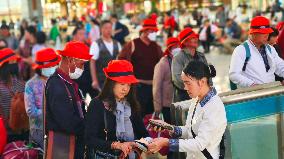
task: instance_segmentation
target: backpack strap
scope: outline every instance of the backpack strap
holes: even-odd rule
[[[270,53],[272,53],[272,51],[270,45],[266,45],[266,46]]]
[[[245,71],[246,69],[247,64],[251,56],[250,50],[249,46],[247,42],[244,42],[243,45],[245,47],[246,55],[245,61],[243,66],[242,71]]]

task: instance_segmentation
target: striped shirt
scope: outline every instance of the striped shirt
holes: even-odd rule
[[[20,92],[24,92],[25,85],[24,81],[17,79],[19,78],[13,77],[12,80],[11,90],[8,87],[5,83],[5,82],[0,80],[0,116],[2,116],[4,115],[4,118],[8,119],[10,112],[10,107],[12,96],[11,91],[13,92],[14,93]],[[3,112],[4,114],[2,114]]]

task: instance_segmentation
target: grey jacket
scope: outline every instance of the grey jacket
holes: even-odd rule
[[[181,79],[181,75],[182,71],[186,66],[188,63],[194,60],[196,60],[204,62],[206,64],[208,64],[206,59],[203,53],[197,52],[196,50],[196,54],[193,56],[185,50],[181,50],[173,59],[172,66],[172,78],[174,86],[182,90],[184,89],[184,85],[182,80]],[[210,79],[210,83],[212,83],[211,81]]]

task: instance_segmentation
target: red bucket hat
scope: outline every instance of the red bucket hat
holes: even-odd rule
[[[58,64],[61,60],[61,56],[56,54],[55,50],[54,50],[51,48],[46,48],[36,52],[36,55],[35,62],[32,66],[33,69],[37,69],[46,68],[52,67],[58,65]]]
[[[56,51],[60,54],[58,55],[70,57],[86,61],[90,60],[92,56],[89,53],[89,47],[83,43],[82,42],[74,41],[70,41],[72,42],[68,42],[65,46],[63,50],[58,50]]]
[[[250,27],[249,34],[256,33],[269,34],[273,32],[273,31],[270,26],[270,22],[269,19],[266,18],[262,16],[257,16],[253,18],[251,22]]]
[[[179,33],[178,38],[178,39],[182,45],[185,41],[186,40],[192,38],[197,38],[199,37],[198,34],[195,33],[192,29],[193,28],[188,27],[186,28]]]
[[[279,31],[283,28],[284,24],[283,20],[282,22],[280,22],[276,25],[276,29],[280,30]]]
[[[166,43],[167,49],[168,49],[173,46],[178,45],[179,46],[180,45],[180,41],[177,39],[179,38],[171,37],[169,38],[168,38]]]
[[[134,75],[133,68],[132,64],[128,61],[124,60],[113,60],[109,62],[107,67],[103,69],[104,73],[105,73],[106,77],[114,81],[122,83],[127,83],[131,84],[134,83],[138,83],[138,81]]]
[[[15,54],[13,50],[9,48],[3,48],[5,49],[1,49],[0,52],[0,67],[5,63],[12,60],[18,60],[16,61],[20,60],[20,57],[19,56]]]
[[[150,29],[148,30],[153,30],[157,32],[158,30],[156,21],[152,19],[145,19],[143,23],[143,28],[139,31],[144,31]]]

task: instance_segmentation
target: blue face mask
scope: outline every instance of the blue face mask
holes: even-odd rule
[[[43,68],[41,72],[43,76],[48,77],[50,77],[53,73],[54,75],[55,69],[56,71],[57,66],[53,66],[55,67],[45,68]]]

